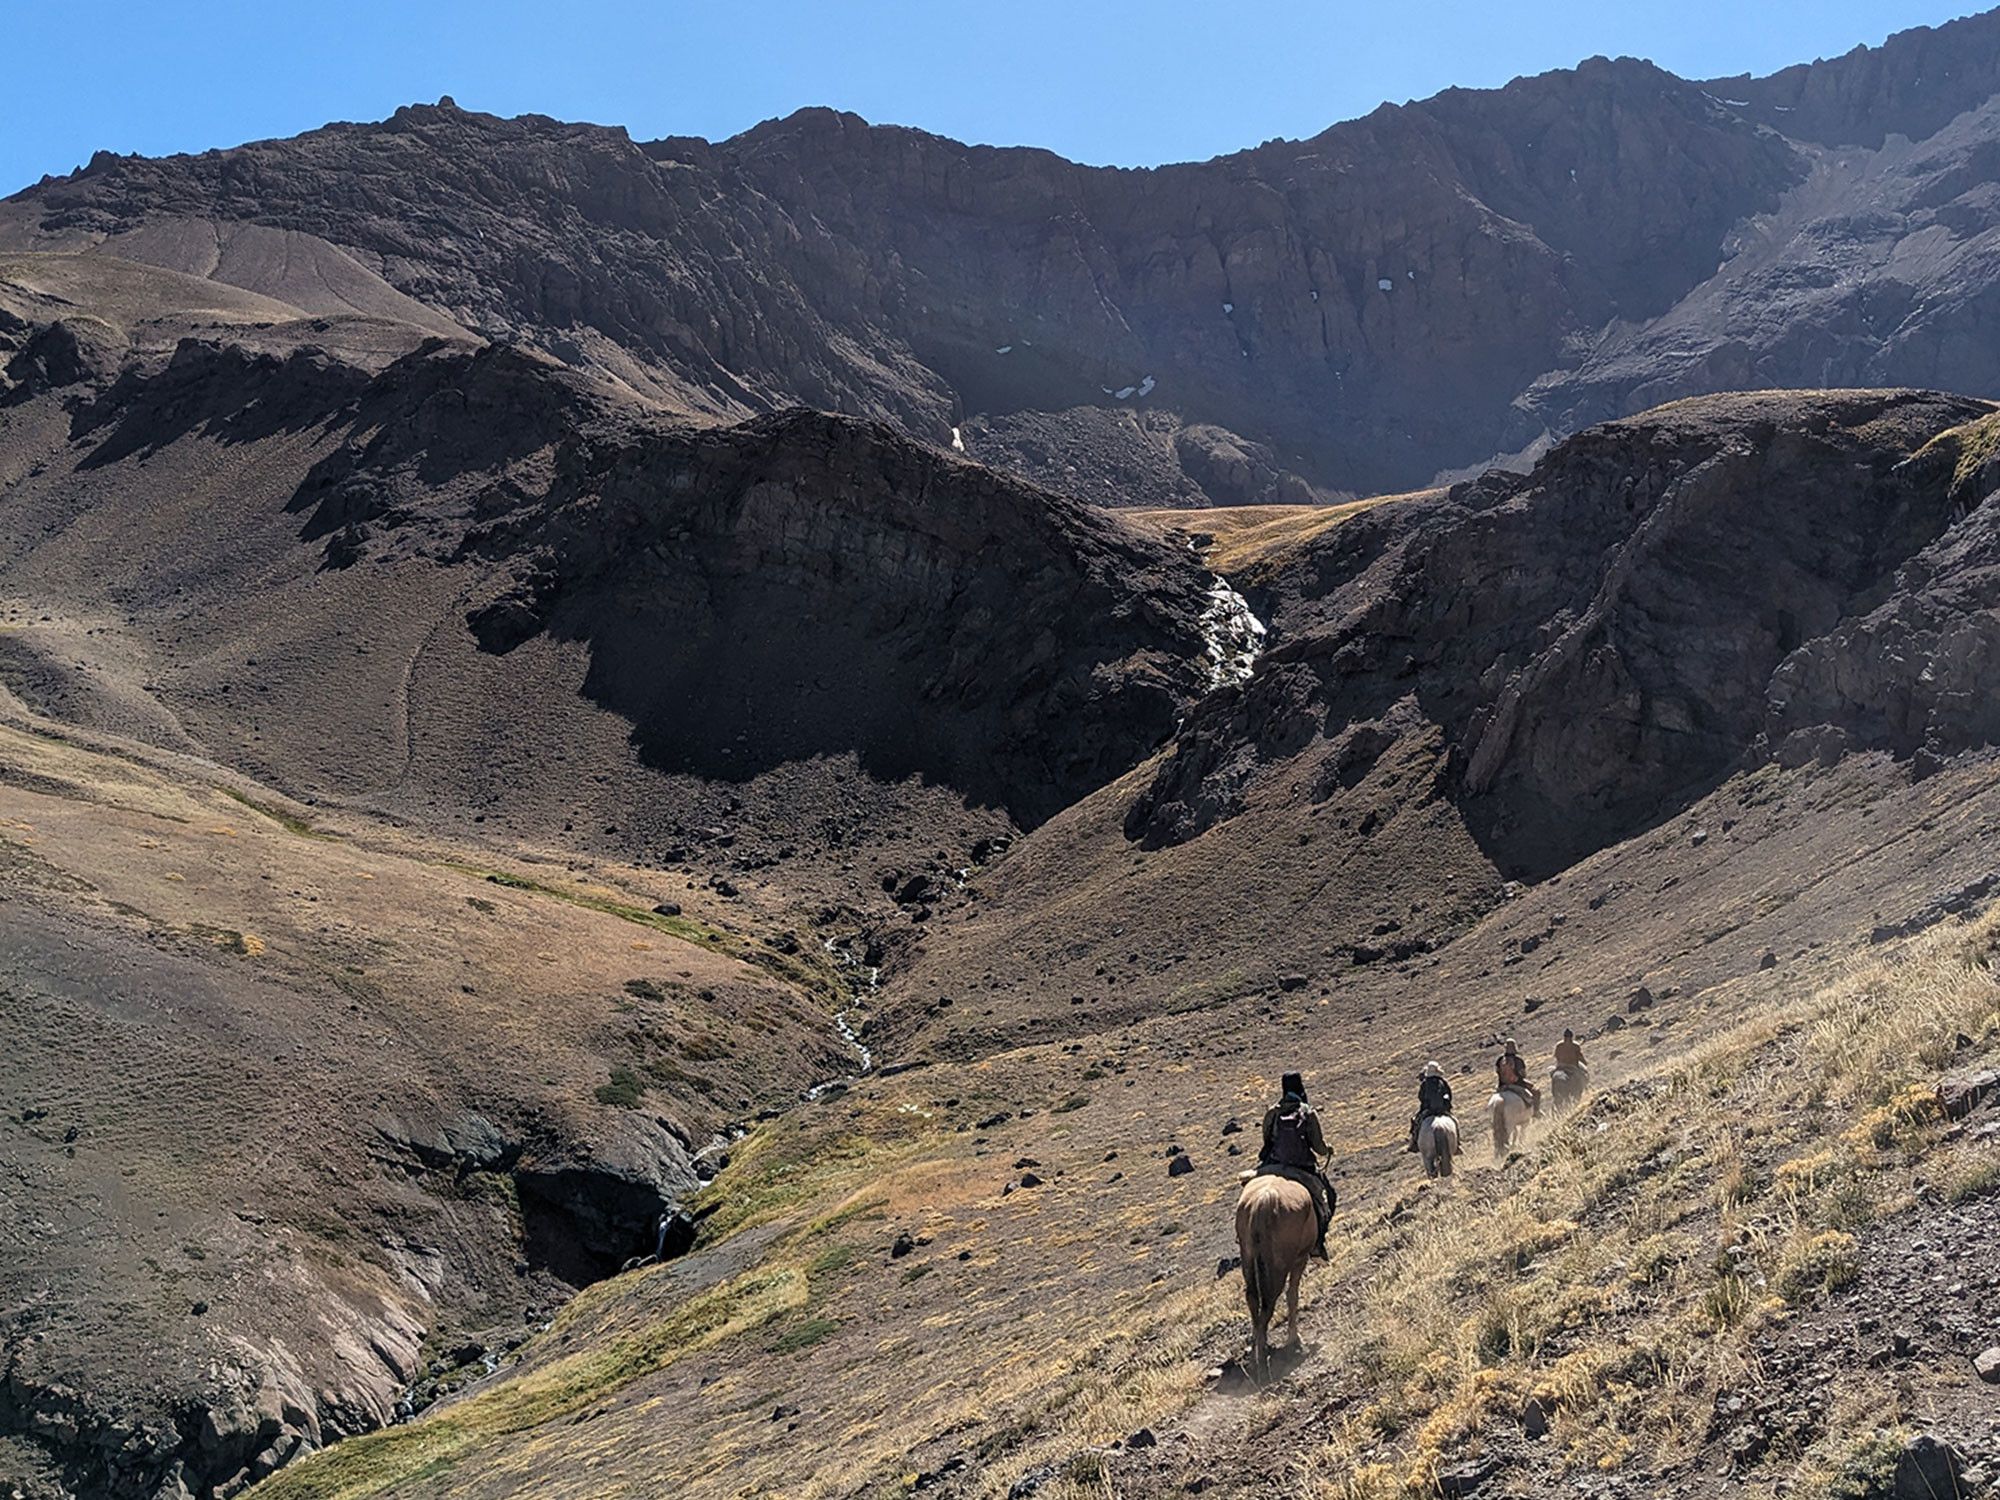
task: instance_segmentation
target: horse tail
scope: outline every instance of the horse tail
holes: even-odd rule
[[[1268,1199],[1251,1206],[1248,1241],[1244,1249],[1243,1262],[1246,1292],[1253,1318],[1266,1326],[1275,1313],[1286,1278],[1273,1263],[1272,1236],[1273,1207]]]
[[[1263,1275],[1262,1254],[1263,1236],[1253,1217],[1246,1242],[1241,1247],[1241,1264],[1248,1307],[1254,1321],[1268,1315],[1263,1310],[1265,1303],[1262,1285]]]

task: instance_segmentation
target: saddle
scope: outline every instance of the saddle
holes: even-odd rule
[[[1276,1162],[1267,1161],[1240,1174],[1240,1180],[1246,1183],[1261,1175],[1277,1175],[1285,1177],[1306,1188],[1320,1217],[1320,1228],[1324,1230],[1337,1206],[1337,1193],[1331,1182],[1320,1172]]]

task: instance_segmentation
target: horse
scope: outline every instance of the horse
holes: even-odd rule
[[[1587,1066],[1580,1064],[1573,1069],[1556,1068],[1550,1074],[1550,1092],[1553,1103],[1559,1108],[1573,1108],[1580,1100],[1589,1083],[1589,1071]]]
[[[1278,1174],[1255,1174],[1243,1183],[1236,1206],[1236,1232],[1246,1297],[1253,1326],[1252,1373],[1260,1382],[1269,1372],[1269,1328],[1282,1289],[1288,1297],[1289,1345],[1296,1349],[1300,1342],[1298,1319],[1300,1281],[1318,1237],[1318,1220],[1312,1196],[1304,1185]]]
[[[1418,1139],[1419,1152],[1427,1176],[1431,1178],[1449,1177],[1453,1174],[1454,1160],[1459,1151],[1458,1129],[1454,1118],[1449,1115],[1425,1117],[1419,1128]]]
[[[1510,1143],[1522,1133],[1534,1112],[1527,1094],[1512,1085],[1495,1091],[1489,1101],[1489,1106],[1495,1159],[1504,1154]]]

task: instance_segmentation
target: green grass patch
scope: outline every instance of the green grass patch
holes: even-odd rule
[[[1054,1106],[1051,1112],[1056,1113],[1069,1112],[1083,1108],[1091,1102],[1087,1095],[1078,1094],[1070,1096]]]
[[[1910,461],[1912,466],[1935,464],[1940,468],[1948,464],[1951,470],[1950,493],[1955,498],[1978,478],[1982,469],[2000,450],[2000,412],[1943,432],[1924,446]]]
[[[828,1317],[815,1317],[800,1322],[785,1330],[767,1347],[770,1352],[778,1354],[790,1354],[816,1345],[832,1335],[840,1327],[839,1320]]]
[[[689,1355],[772,1320],[805,1301],[804,1278],[793,1268],[756,1271],[702,1292],[638,1329],[536,1368],[416,1422],[348,1439],[276,1474],[259,1489],[260,1500],[367,1500],[428,1475],[435,1475],[506,1436],[560,1420]],[[609,1299],[587,1293],[570,1303],[551,1334],[558,1338]],[[811,1320],[788,1332],[788,1337],[803,1333],[822,1320]],[[825,1337],[830,1329],[814,1332],[811,1343]]]
[[[685,916],[671,916],[585,890],[554,886],[511,873],[445,860],[443,867],[492,884],[552,898],[671,936],[765,970],[789,985],[833,1002],[848,999],[846,986],[830,965],[803,952],[786,956],[740,936],[725,933]]]
[[[810,1258],[805,1265],[809,1277],[825,1276],[851,1266],[861,1257],[859,1251],[849,1245],[840,1245],[827,1248]]]
[[[258,801],[227,787],[217,787],[222,794],[246,808],[276,823],[294,835],[329,842],[338,841],[339,836],[319,829],[309,821],[286,812],[281,809]]]
[[[598,1103],[621,1108],[635,1108],[642,1102],[648,1086],[632,1069],[615,1065],[610,1071],[610,1081],[594,1090]]]
[[[867,1103],[841,1110],[809,1113],[801,1129],[792,1119],[782,1123],[792,1128],[761,1127],[732,1148],[730,1165],[686,1205],[694,1211],[714,1206],[703,1226],[702,1243],[714,1244],[743,1229],[770,1220],[835,1193],[846,1193],[918,1153],[939,1128],[920,1114]],[[880,1201],[847,1203],[808,1226],[807,1233],[824,1233],[853,1218],[880,1211]]]

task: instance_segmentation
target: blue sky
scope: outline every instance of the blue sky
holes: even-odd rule
[[[1314,0],[989,0],[979,5],[777,0],[597,0],[593,3],[355,1],[327,6],[240,0],[0,0],[11,65],[0,101],[0,194],[83,163],[96,148],[161,155],[296,133],[334,119],[369,120],[449,92],[464,107],[506,114],[533,112],[627,126],[637,138],[689,133],[718,138],[808,104],[826,104],[968,140],[1045,146],[1086,162],[1137,165],[1202,158],[1278,136],[1301,137],[1375,107],[1457,86],[1490,86],[1597,54],[1645,56],[1686,77],[1767,71],[1968,12],[1963,0],[1409,0],[1368,4]]]

